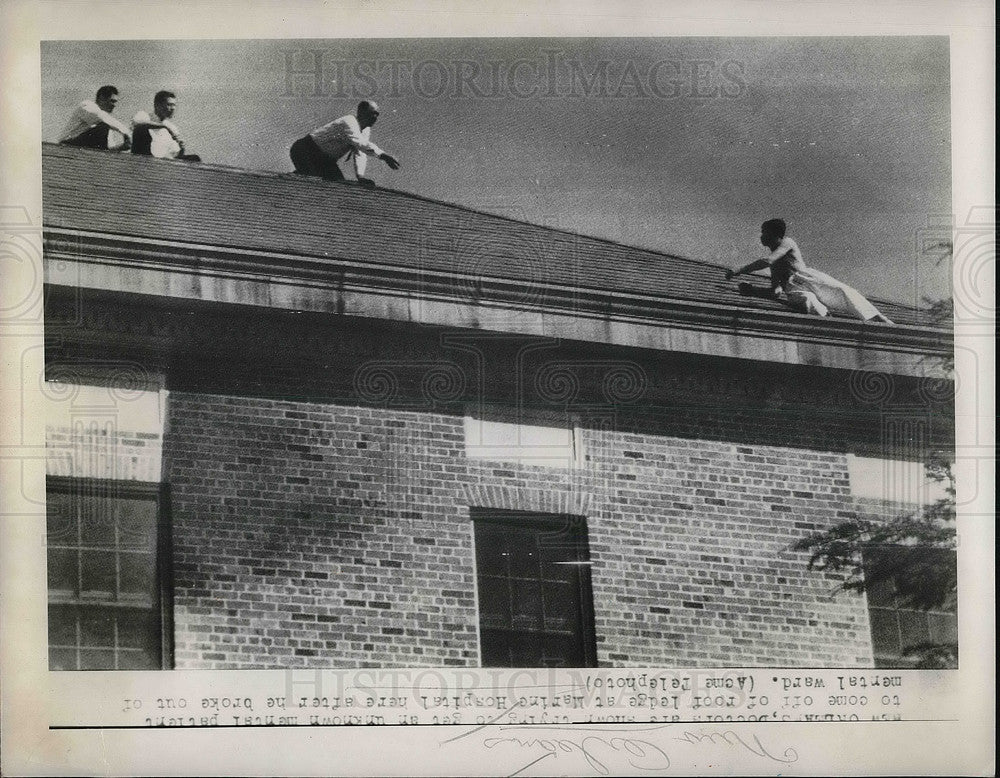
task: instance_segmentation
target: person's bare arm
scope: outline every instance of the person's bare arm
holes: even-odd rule
[[[736,270],[727,270],[726,273],[727,280],[739,275],[765,269],[792,251],[793,247],[784,240],[767,256],[753,261]]]
[[[367,164],[367,155],[356,150],[353,155],[356,176],[358,183],[368,188],[374,188],[376,183],[364,175]],[[377,156],[382,160],[393,170],[399,169],[400,165],[399,161],[393,156],[385,152],[380,152]]]
[[[741,274],[748,273],[767,268],[770,263],[766,257],[753,261],[736,270],[727,269],[726,274],[727,281]]]

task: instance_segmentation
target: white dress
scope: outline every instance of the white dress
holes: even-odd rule
[[[772,268],[780,259],[791,270],[790,275],[781,284],[788,301],[793,307],[815,315],[827,316],[830,312],[866,320],[882,316],[876,307],[858,291],[822,272],[806,266],[796,243],[790,238],[785,237],[767,259]]]

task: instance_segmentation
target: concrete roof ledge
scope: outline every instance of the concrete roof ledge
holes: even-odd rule
[[[875,301],[896,325],[800,315],[773,301],[741,297],[719,267],[703,262],[634,248],[393,192],[370,192],[293,175],[256,173],[218,166],[165,162],[43,144],[45,281],[49,284],[224,304],[248,305],[553,337],[651,349],[922,376],[938,374],[937,364],[954,350],[951,331],[927,324],[926,314],[916,309]]]
[[[475,294],[449,274],[412,273],[393,268],[362,266],[346,260],[314,259],[158,243],[143,239],[46,229],[44,237],[46,284],[214,303],[246,305],[503,332],[746,359],[925,376],[937,374],[931,356],[943,356],[951,349],[951,333],[933,328],[867,323],[756,310],[731,308],[569,288],[539,287],[539,294],[526,297],[522,288],[500,280],[479,279]]]

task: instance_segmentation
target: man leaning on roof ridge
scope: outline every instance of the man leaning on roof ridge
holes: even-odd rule
[[[376,102],[365,100],[358,103],[356,115],[348,114],[318,128],[293,143],[290,154],[296,173],[337,181],[346,181],[337,161],[349,155],[353,160],[356,177],[359,184],[370,188],[375,186],[373,181],[365,177],[368,156],[374,156],[382,160],[393,170],[399,169],[400,164],[396,157],[382,150],[370,140],[370,131],[379,116],[379,109]]]
[[[132,154],[197,162],[201,161],[199,156],[186,153],[184,143],[179,129],[172,119],[176,111],[177,101],[175,93],[167,90],[160,90],[154,97],[154,111],[152,115],[144,111],[137,112],[132,119],[133,137]]]
[[[118,89],[112,85],[103,85],[97,91],[95,100],[85,100],[76,107],[70,119],[58,139],[60,144],[114,151],[127,151],[131,144],[131,129],[123,122],[111,115],[118,102]]]

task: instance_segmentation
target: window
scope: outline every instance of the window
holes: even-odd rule
[[[49,661],[50,670],[128,670],[169,668],[169,652],[166,639],[170,634],[165,582],[167,535],[160,484],[48,477],[47,482],[47,505]]]
[[[876,668],[900,668],[913,667],[918,657],[907,656],[907,650],[923,644],[957,644],[957,603],[953,597],[941,607],[930,609],[921,609],[911,606],[900,596],[895,581],[890,579],[878,583],[868,589],[867,596],[875,664]],[[865,552],[865,564],[869,569],[878,562],[878,554],[892,553],[890,548],[877,552]],[[925,550],[928,555],[942,555],[941,563],[947,562],[943,555],[956,556],[953,550]]]
[[[476,553],[482,666],[491,667],[596,667],[592,602],[586,525],[583,517],[508,511],[473,509]]]

